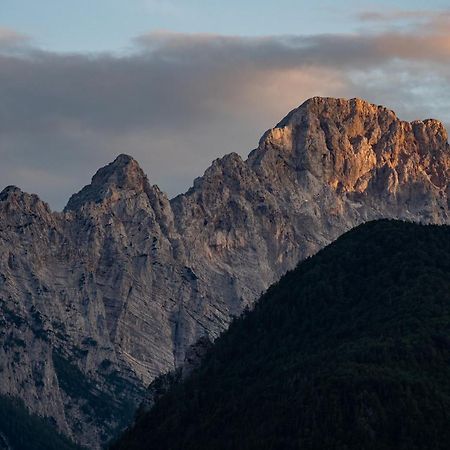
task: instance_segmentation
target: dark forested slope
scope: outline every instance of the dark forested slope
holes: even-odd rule
[[[83,450],[82,448],[73,443],[66,437],[55,431],[55,424],[49,420],[30,413],[26,408],[20,399],[0,395],[0,450]]]
[[[206,357],[202,366],[183,383],[177,385],[128,431],[113,449],[199,450],[204,449],[396,449],[449,449],[450,440],[450,227],[425,226],[393,221],[379,221],[366,224],[351,231],[285,276],[262,297],[254,309],[233,322]]]

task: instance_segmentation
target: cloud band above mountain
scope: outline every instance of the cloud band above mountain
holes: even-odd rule
[[[2,160],[0,176],[3,185],[16,184],[27,190],[35,191],[57,208],[63,206],[69,194],[88,181],[93,167],[100,166],[122,151],[132,154],[140,161],[152,180],[173,195],[182,190],[209,165],[211,159],[231,151],[246,153],[255,145],[260,134],[306,98],[317,95],[353,97],[358,96],[394,109],[405,119],[433,116],[450,123],[450,53],[449,14],[424,16],[408,27],[395,27],[389,23],[382,29],[370,28],[355,34],[296,36],[240,37],[201,34],[185,34],[160,31],[138,37],[129,52],[122,54],[63,54],[53,53],[31,46],[29,38],[14,31],[0,28],[0,153]],[[368,12],[365,20],[388,22],[386,17],[371,17]]]

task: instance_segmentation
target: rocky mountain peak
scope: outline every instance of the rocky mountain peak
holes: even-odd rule
[[[253,168],[271,178],[270,174],[279,171],[281,166],[291,167],[297,174],[297,178],[311,175],[319,180],[324,181],[333,188],[341,191],[362,193],[371,188],[385,190],[387,182],[391,193],[397,192],[399,183],[409,182],[414,179],[421,183],[423,176],[428,176],[436,186],[445,187],[447,182],[450,159],[447,133],[442,123],[433,119],[410,122],[401,121],[394,112],[384,107],[356,98],[350,100],[329,98],[314,97],[292,111],[278,124],[264,134],[257,149],[250,155],[249,162]]]
[[[12,186],[8,186],[1,191],[0,194],[0,201],[4,201],[10,199],[8,198],[16,197],[22,194],[22,193],[21,189],[16,186],[10,185]]]
[[[31,213],[36,213],[44,215],[47,215],[51,213],[49,206],[38,197],[37,195],[24,192],[19,188],[15,186],[7,186],[0,194],[0,203],[1,201],[0,209],[9,212],[13,211]],[[3,217],[5,220],[7,217]]]
[[[130,156],[125,154],[121,154],[112,162],[98,171],[97,172],[92,179],[91,185],[96,186],[106,186],[118,189],[133,190],[137,192],[145,191],[149,185],[147,177],[135,159]]]
[[[125,154],[121,154],[112,162],[106,166],[98,170],[92,179],[91,184],[87,185],[79,192],[71,197],[64,211],[76,210],[80,209],[83,205],[91,203],[100,203],[107,198],[111,198],[116,193],[120,191],[132,191],[135,193],[149,193],[151,189],[147,177],[135,159],[130,156]]]
[[[49,213],[38,198],[10,186],[0,194],[0,302],[4,301],[6,335],[0,335],[0,356],[4,369],[0,371],[0,392],[21,397],[32,411],[55,419],[60,430],[96,450],[105,436],[109,438],[123,414],[124,400],[139,401],[140,390],[158,375],[182,365],[191,345],[204,335],[213,340],[272,283],[298,263],[360,223],[384,217],[432,223],[450,223],[450,153],[445,130],[440,122],[431,119],[409,123],[399,120],[391,110],[357,99],[348,100],[314,97],[287,115],[279,124],[267,132],[245,162],[236,152],[215,161],[187,192],[170,200],[155,186],[151,186],[135,159],[123,154],[97,172],[89,185],[70,198],[65,214]],[[108,425],[101,416],[104,408],[90,411],[86,404],[87,388],[73,391],[64,378],[67,365],[83,376],[91,392],[106,394],[117,406]],[[63,350],[62,354],[51,356],[55,349]]]
[[[276,126],[276,128],[282,128],[288,126],[296,126],[308,123],[308,119],[315,117],[323,119],[342,120],[351,121],[356,117],[361,117],[375,115],[382,115],[388,117],[392,120],[398,119],[396,114],[383,106],[372,104],[365,100],[358,98],[347,99],[341,98],[319,97],[314,97],[307,100],[287,114]]]
[[[428,144],[431,144],[432,148],[437,146],[444,145],[448,142],[448,133],[442,122],[438,120],[434,119],[428,119],[424,120],[416,120],[411,123],[412,128],[417,139],[424,141]]]

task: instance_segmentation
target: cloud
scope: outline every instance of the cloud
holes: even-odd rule
[[[135,41],[135,50],[126,55],[103,54],[95,55],[57,54],[30,47],[19,55],[0,50],[0,179],[3,185],[14,184],[39,194],[57,208],[62,208],[70,194],[88,182],[93,172],[121,152],[132,153],[141,163],[152,181],[173,195],[185,189],[209,164],[211,160],[231,151],[236,151],[244,155],[254,147],[262,133],[307,98],[316,95],[352,97],[359,96],[394,109],[405,119],[434,116],[449,122],[450,84],[450,38],[444,26],[431,26],[431,18],[419,28],[378,31],[368,30],[364,33],[303,36],[238,37],[207,34],[188,34],[159,31],[138,37]]]
[[[3,27],[0,26],[0,51],[4,52],[12,50],[17,50],[28,46],[31,42],[30,38],[26,35],[18,32],[9,28]]]
[[[393,9],[384,11],[363,11],[355,16],[360,21],[369,23],[377,26],[376,30],[380,33],[389,31],[398,33],[402,31],[411,37],[420,38],[425,36],[442,35],[448,37],[448,33],[450,22],[450,9],[438,10],[412,10]]]
[[[433,11],[425,10],[399,10],[377,11],[364,11],[357,14],[357,18],[363,21],[374,22],[389,22],[403,20],[416,20],[418,19],[423,20],[433,18],[443,13],[441,12],[437,13]]]

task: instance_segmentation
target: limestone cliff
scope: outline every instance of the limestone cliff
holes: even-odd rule
[[[246,161],[234,153],[214,161],[188,192],[171,200],[149,181],[133,157],[122,155],[94,175],[92,183],[71,197],[63,213],[52,212],[40,199],[9,186],[0,195],[0,391],[23,398],[32,411],[53,418],[59,429],[81,443],[96,448],[113,434],[115,428],[123,425],[147,386],[157,375],[183,364],[187,349],[204,335],[214,339],[244,307],[252,304],[259,294],[301,259],[311,255],[349,229],[365,221],[385,217],[432,223],[450,223],[450,152],[446,130],[437,120],[403,122],[390,110],[359,100],[312,98],[286,116],[277,126],[266,132]]]

